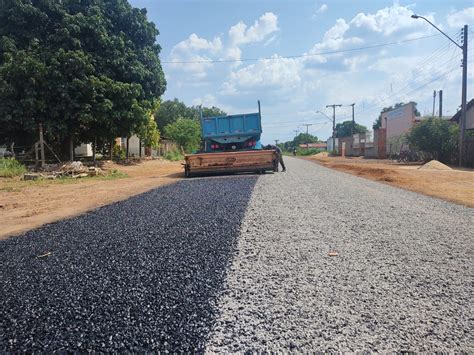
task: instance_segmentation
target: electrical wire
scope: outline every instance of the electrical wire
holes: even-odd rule
[[[161,64],[194,64],[217,63],[229,63],[244,62],[264,60],[273,60],[292,59],[308,57],[335,54],[363,50],[378,48],[393,45],[411,42],[423,39],[435,37],[442,34],[435,34],[433,35],[425,36],[409,39],[366,46],[353,48],[321,52],[313,53],[309,53],[297,55],[284,56],[272,57],[252,58],[234,59],[206,60],[184,61],[162,61]]]

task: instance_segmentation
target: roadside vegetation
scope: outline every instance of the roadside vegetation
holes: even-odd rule
[[[15,159],[13,158],[0,158],[0,177],[5,177],[9,178],[21,175],[27,171],[26,167]]]
[[[164,158],[170,161],[179,161],[184,160],[184,155],[178,150],[174,150],[167,152],[164,156]]]

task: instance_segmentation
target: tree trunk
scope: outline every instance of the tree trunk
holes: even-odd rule
[[[69,150],[70,160],[71,162],[74,161],[74,145],[73,136],[71,136],[69,140]]]
[[[142,141],[140,137],[139,139],[139,156],[141,159],[142,155]]]
[[[114,141],[112,141],[114,140],[110,141],[109,159],[112,160],[113,160],[113,153]]]

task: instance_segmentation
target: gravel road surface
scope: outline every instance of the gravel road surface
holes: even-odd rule
[[[11,351],[98,351],[139,352],[154,350],[181,352],[202,352],[216,313],[216,297],[221,287],[237,241],[240,225],[257,176],[236,176],[182,181],[97,210],[84,216],[64,221],[0,242],[0,282],[0,353]]]
[[[287,158],[287,173],[262,176],[256,184],[241,230],[237,252],[227,278],[227,285],[219,303],[221,313],[215,325],[207,351],[222,353],[252,351],[358,351],[428,351],[441,350],[474,352],[472,307],[473,287],[472,269],[474,210],[327,169],[310,162]],[[330,257],[328,252],[337,252],[337,256]]]
[[[287,157],[288,172],[277,174],[203,178],[182,181],[100,209],[86,215],[46,226],[0,243],[0,351],[137,351],[150,350],[221,353],[259,351],[401,351],[426,351],[441,350],[474,352],[472,332],[474,318],[471,308],[473,289],[472,267],[474,210],[327,169],[307,161]]]

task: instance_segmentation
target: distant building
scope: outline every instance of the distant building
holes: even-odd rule
[[[473,130],[474,128],[474,99],[472,99],[468,102],[467,106],[466,123],[466,130]],[[461,115],[461,111],[458,111],[451,119],[451,121],[459,123],[459,122]]]
[[[328,149],[327,148],[327,143],[325,142],[318,142],[318,143],[300,144],[299,147],[302,148],[306,148],[306,147],[310,148],[314,148],[324,150]]]
[[[381,128],[385,130],[386,134],[386,152],[389,154],[398,154],[403,143],[404,136],[413,126],[419,118],[415,116],[416,103],[410,102],[395,109],[381,113]]]
[[[327,141],[327,150],[328,152],[332,152],[333,150],[333,139],[331,136]],[[334,139],[335,143],[336,153],[338,153],[339,149],[338,151],[339,139],[337,138]]]

